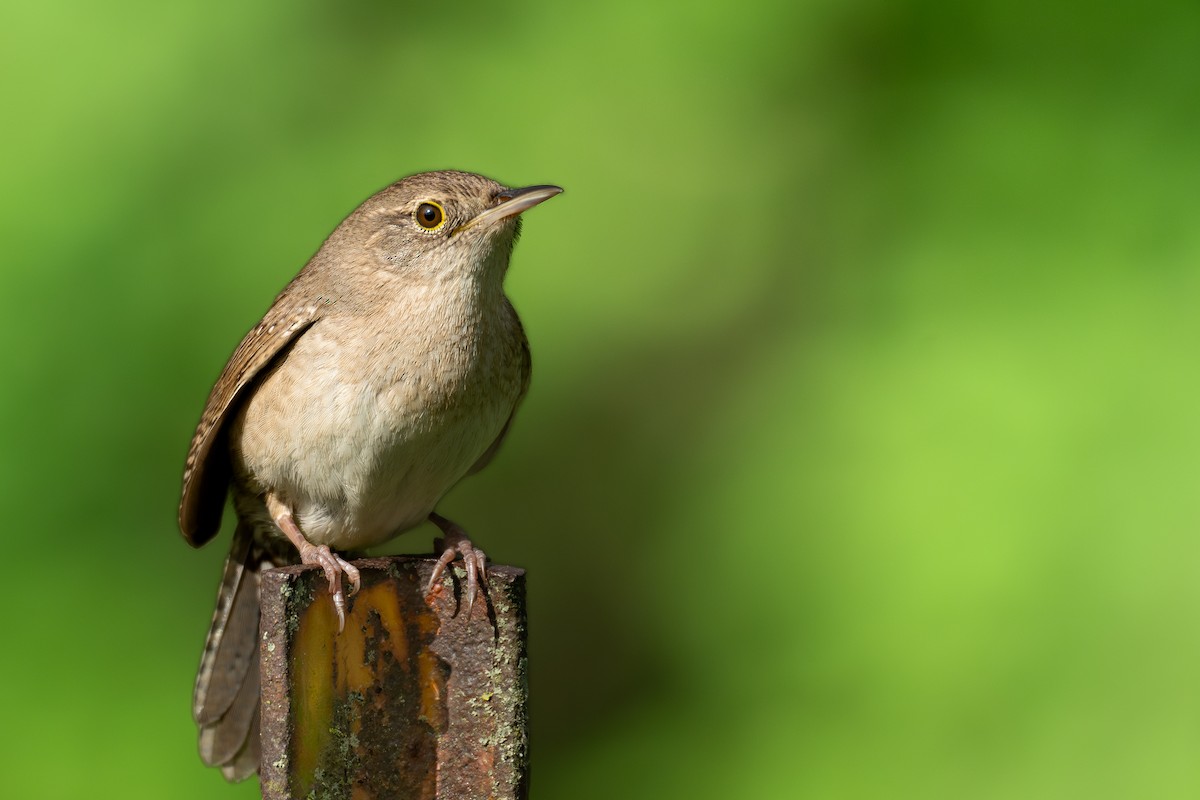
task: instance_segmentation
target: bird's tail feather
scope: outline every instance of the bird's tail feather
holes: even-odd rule
[[[199,729],[199,747],[202,760],[210,766],[219,766],[227,780],[240,781],[256,773],[259,765],[259,681],[258,644],[260,569],[272,564],[255,542],[252,527],[239,523],[224,568],[215,611],[195,684],[193,714]]]

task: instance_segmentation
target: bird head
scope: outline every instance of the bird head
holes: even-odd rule
[[[358,255],[384,270],[422,281],[462,281],[499,285],[503,281],[514,242],[519,234],[521,213],[563,191],[559,186],[545,185],[510,188],[481,175],[451,170],[417,174],[400,180],[370,198],[329,238],[359,243],[366,250]]]

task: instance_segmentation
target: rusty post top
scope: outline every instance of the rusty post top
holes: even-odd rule
[[[452,569],[435,595],[427,599],[425,591],[435,560],[430,558],[392,557],[354,561],[361,572],[362,590],[350,600],[344,632],[338,633],[336,616],[322,571],[314,567],[287,567],[263,572],[261,595],[262,754],[260,776],[264,800],[304,798],[463,800],[470,798],[526,798],[528,780],[525,584],[523,569],[490,566],[487,595],[466,614],[464,571]]]

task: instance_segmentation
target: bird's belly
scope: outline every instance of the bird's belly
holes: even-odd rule
[[[286,361],[265,380],[234,423],[235,464],[241,496],[276,491],[291,508],[300,530],[310,542],[344,550],[376,546],[423,522],[448,490],[464,476],[500,434],[520,394],[488,380],[484,386],[469,373],[438,382],[418,369],[397,368],[353,382],[335,368],[339,359],[309,359],[305,374],[294,374]],[[255,499],[253,516],[273,529],[259,500]],[[330,368],[313,371],[312,364],[329,364]],[[315,336],[310,346],[321,344]]]
[[[311,542],[339,549],[362,549],[378,545],[424,521],[440,499],[464,475],[488,445],[486,431],[479,430],[480,426],[463,421],[456,424],[447,424],[435,432],[415,432],[391,441],[388,446],[360,442],[362,448],[340,460],[332,460],[311,473],[298,475],[293,503],[294,513],[300,529]],[[315,491],[304,491],[301,486],[318,487]],[[497,435],[503,422],[494,427]]]

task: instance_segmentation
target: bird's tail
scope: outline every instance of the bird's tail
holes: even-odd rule
[[[207,765],[220,767],[225,778],[230,781],[241,781],[258,771],[260,754],[259,741],[260,685],[258,646],[260,569],[272,565],[255,541],[252,526],[239,522],[225,565],[215,610],[195,684],[193,714],[199,729],[199,747],[201,758]]]

